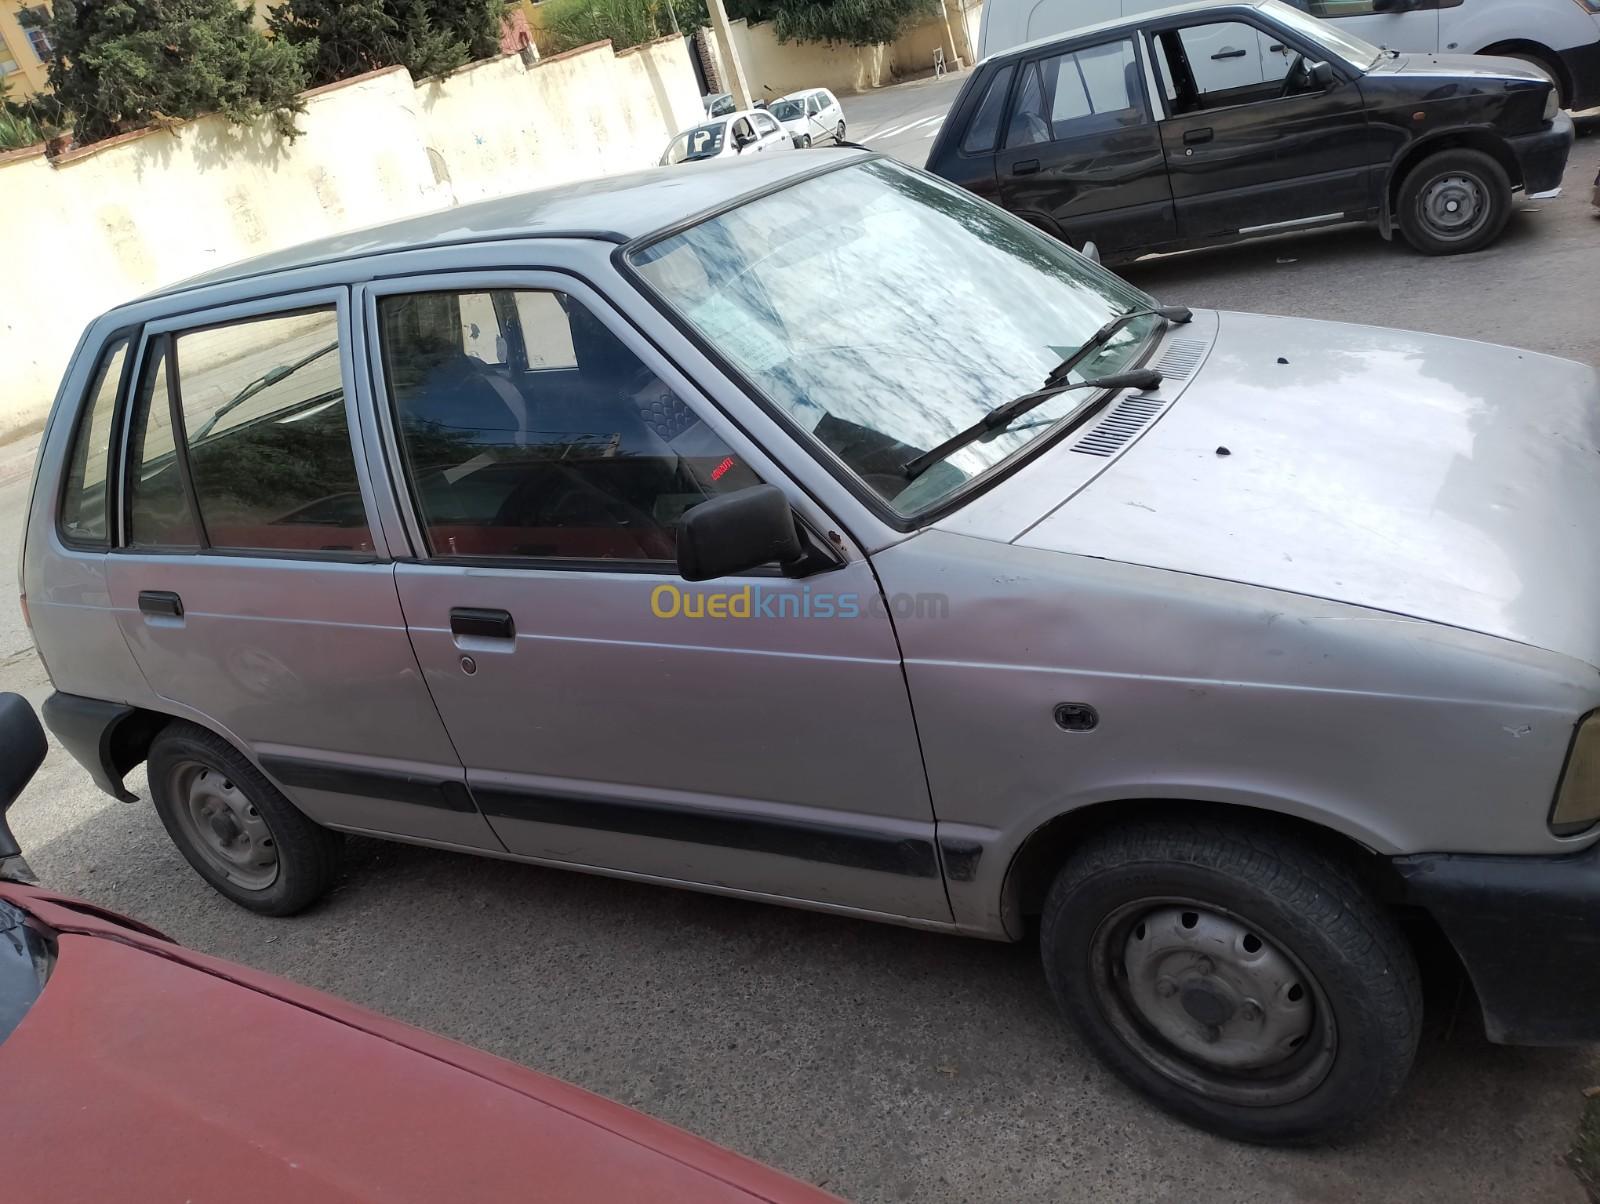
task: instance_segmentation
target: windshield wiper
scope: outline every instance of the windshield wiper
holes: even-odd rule
[[[1096,389],[1110,391],[1130,388],[1144,390],[1158,387],[1163,379],[1162,374],[1152,369],[1137,369],[1132,371],[1074,383],[1058,383],[1021,396],[992,409],[975,423],[937,446],[904,464],[902,470],[908,481],[914,480],[935,463],[962,447],[1006,426],[1019,417],[1050,399],[1065,392],[1080,389]],[[1091,405],[1091,400],[1057,421],[1065,421],[1080,414]]]
[[[1192,320],[1192,312],[1184,305],[1135,309],[1115,316],[1103,325],[1074,352],[1054,368],[1046,378],[1044,386],[1047,390],[1065,383],[1071,371],[1096,350],[1100,349],[1125,325],[1140,318],[1157,317],[1169,324],[1185,324]]]
[[[228,401],[221,406],[189,439],[196,442],[205,436],[230,412],[265,389],[282,381],[312,362],[338,347],[338,342],[334,341],[290,365],[278,365],[246,385]]]

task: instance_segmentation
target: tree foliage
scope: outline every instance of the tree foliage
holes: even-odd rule
[[[71,129],[78,143],[90,142],[165,121],[187,120],[214,112],[239,125],[270,116],[282,134],[294,136],[294,115],[303,108],[297,96],[307,81],[295,50],[265,38],[253,27],[251,10],[234,0],[56,0],[49,18],[39,21],[56,47],[47,72],[51,93],[32,102],[33,112]]]
[[[275,40],[296,50],[313,84],[320,85],[399,64],[419,79],[448,73],[472,61],[499,54],[504,0],[288,0],[269,11],[269,27]]]
[[[594,42],[609,40],[617,51],[639,45],[676,32],[688,34],[706,24],[708,18],[704,0],[548,0],[543,8],[541,44],[550,52],[558,53]]]
[[[943,0],[762,0],[760,6],[773,22],[775,35],[782,41],[820,41],[862,46],[893,41],[908,28],[940,12]]]

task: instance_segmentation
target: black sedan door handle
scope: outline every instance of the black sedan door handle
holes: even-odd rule
[[[516,636],[513,620],[509,612],[501,609],[453,608],[450,612],[450,625],[453,635],[460,636],[512,639]]]
[[[138,596],[139,609],[144,615],[166,617],[181,618],[184,613],[181,597],[177,593],[169,591],[141,591]]]
[[[1210,56],[1213,61],[1218,61],[1245,57],[1247,52],[1243,49],[1224,48],[1223,50]]]
[[[1038,159],[1021,160],[1013,164],[1012,175],[1025,175],[1037,173],[1040,169],[1040,163]]]
[[[1213,139],[1214,133],[1210,127],[1186,130],[1183,135],[1183,141],[1185,145],[1192,145],[1209,142]]]

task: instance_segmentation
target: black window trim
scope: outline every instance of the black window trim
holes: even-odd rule
[[[403,563],[527,572],[536,571],[662,575],[679,579],[676,560],[579,557],[499,556],[455,556],[434,554],[403,447],[398,407],[376,307],[382,298],[424,292],[454,293],[473,287],[461,282],[477,276],[479,290],[559,291],[548,286],[524,283],[490,283],[505,278],[540,276],[567,277],[588,290],[673,369],[688,380],[694,379],[592,281],[572,269],[543,265],[517,265],[513,267],[442,268],[424,272],[412,270],[379,276],[362,284],[362,321],[367,327],[368,371],[375,362],[382,375],[371,380],[373,398],[382,420],[378,423],[383,461],[391,488],[401,496],[400,518],[412,545],[411,555],[395,559]],[[806,575],[843,568],[848,563],[801,514],[795,514],[809,545]],[[733,425],[753,446],[762,446],[747,430],[707,396],[704,402]],[[777,565],[756,568],[732,578],[781,578],[786,575]],[[429,287],[388,288],[437,276],[443,282]],[[828,509],[812,496],[812,503],[826,514]],[[582,297],[573,298],[592,310]]]
[[[108,550],[131,555],[180,555],[216,558],[279,559],[361,564],[389,564],[389,558],[379,553],[372,513],[364,514],[373,552],[311,549],[256,549],[212,546],[191,477],[187,433],[183,415],[180,379],[177,369],[177,341],[184,335],[325,311],[333,314],[340,344],[341,365],[348,350],[339,321],[339,302],[331,298],[279,310],[269,309],[192,324],[166,325],[145,337],[137,363],[141,375],[158,347],[163,358],[174,443],[175,460],[199,538],[199,544],[134,544],[132,520],[132,482],[135,470],[131,462],[137,404],[137,382],[125,397],[129,406],[126,424],[117,448],[118,459],[129,468],[119,483],[120,539]],[[346,437],[350,444],[353,469],[359,486],[361,469],[348,419],[349,405],[346,401]],[[271,298],[250,298],[237,303],[246,307]],[[341,286],[348,299],[348,286]]]
[[[616,247],[610,255],[615,269],[675,330],[807,453],[880,523],[903,535],[928,527],[980,496],[1063,441],[1104,410],[1085,411],[1077,420],[1058,422],[1018,450],[962,484],[937,505],[907,517],[893,508],[815,436],[799,427],[787,413],[713,345],[649,284],[631,261],[632,255],[694,226],[772,194],[832,172],[875,161],[889,161],[944,188],[966,192],[940,177],[897,161],[878,151],[839,161],[751,190]],[[1147,338],[1142,349],[1127,365],[1129,371],[1148,362],[1163,341],[1160,337]],[[1021,219],[1007,214],[1039,238],[1050,237]]]
[[[86,386],[78,399],[71,438],[68,443],[54,503],[54,522],[57,538],[65,547],[84,552],[110,552],[116,544],[118,533],[118,502],[120,495],[121,427],[140,345],[141,325],[131,325],[111,331],[102,341]],[[92,424],[93,396],[119,341],[124,349],[124,357],[112,406],[111,422],[104,481],[105,536],[98,540],[87,540],[68,534],[63,521],[67,490],[70,484],[71,468],[79,442],[87,437]]]

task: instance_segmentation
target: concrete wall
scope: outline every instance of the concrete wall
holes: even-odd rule
[[[209,268],[322,236],[491,196],[654,164],[672,133],[694,122],[701,111],[687,44],[674,37],[615,56],[606,42],[525,67],[517,55],[491,60],[419,85],[400,67],[307,93],[299,139],[284,142],[265,124],[234,128],[217,117],[111,139],[48,161],[38,149],[0,156],[0,192],[13,238],[6,249],[7,284],[0,296],[0,438],[42,420],[77,338],[89,319],[117,303]]]
[[[981,1],[964,7],[959,0],[946,0],[944,16],[932,18],[906,31],[895,42],[862,47],[831,43],[779,42],[771,23],[750,24],[741,18],[730,23],[735,48],[744,67],[753,98],[771,100],[791,92],[824,86],[838,93],[859,92],[889,84],[905,76],[924,73],[932,69],[935,50],[943,47],[947,66],[954,69],[962,59],[971,64],[982,7]]]

